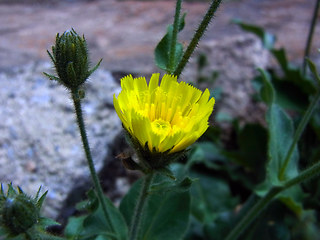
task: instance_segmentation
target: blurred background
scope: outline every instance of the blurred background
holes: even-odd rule
[[[97,168],[101,173],[106,193],[116,202],[125,193],[136,176],[125,171],[115,156],[125,149],[125,144],[121,134],[121,125],[113,109],[112,95],[119,92],[119,79],[126,74],[137,76],[148,76],[152,73],[161,71],[154,65],[154,49],[166,32],[167,25],[173,22],[175,1],[147,0],[142,1],[120,0],[0,0],[0,182],[11,182],[15,185],[19,185],[30,194],[35,193],[40,185],[49,190],[45,211],[46,215],[55,218],[62,218],[72,213],[68,206],[79,200],[90,184],[86,162],[84,158],[70,100],[64,88],[44,78],[42,72],[52,72],[52,66],[46,51],[51,49],[57,34],[73,28],[81,35],[86,37],[93,65],[103,57],[100,69],[89,79],[84,106],[89,137]],[[215,86],[223,90],[217,109],[247,122],[263,121],[264,106],[252,101],[250,97],[252,91],[251,80],[256,73],[256,67],[269,68],[275,65],[275,61],[256,36],[245,32],[230,21],[235,18],[260,26],[277,37],[276,48],[286,47],[289,60],[297,65],[301,64],[315,0],[224,0],[192,59],[180,78],[191,83],[199,75],[198,58],[205,55],[207,63],[202,74],[216,73]],[[179,40],[186,46],[209,4],[209,1],[183,1],[182,12],[187,12],[185,29],[179,34]],[[311,58],[319,63],[318,51],[320,38],[320,25],[315,31],[311,53]]]

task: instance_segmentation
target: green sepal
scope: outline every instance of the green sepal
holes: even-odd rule
[[[134,149],[137,154],[139,161],[137,164],[141,167],[141,171],[145,173],[147,173],[155,171],[164,171],[164,170],[169,164],[185,157],[188,150],[183,150],[178,152],[172,153],[170,153],[171,148],[164,152],[159,152],[155,149],[154,148],[151,152],[148,146],[148,142],[146,142],[144,146],[141,146],[139,141],[133,136],[130,135],[128,131],[124,128],[125,134],[126,139],[129,145]]]
[[[42,73],[51,80],[61,81],[60,80],[58,77],[48,74],[44,72]]]
[[[38,225],[42,227],[44,229],[48,228],[46,227],[55,226],[60,226],[61,224],[57,222],[52,219],[43,217],[40,217],[38,223]]]
[[[39,199],[38,201],[37,199],[37,205],[39,209],[41,208],[45,199],[48,192],[48,189]]]
[[[90,70],[89,70],[88,74],[89,76],[98,69],[103,59],[100,59],[98,63]]]

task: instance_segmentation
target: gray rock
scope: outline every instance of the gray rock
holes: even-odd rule
[[[0,77],[1,86],[0,91],[0,114],[1,118],[0,125],[0,182],[11,182],[15,185],[20,185],[28,194],[35,194],[41,184],[44,190],[49,190],[45,206],[45,215],[55,218],[70,190],[76,185],[88,180],[89,172],[82,147],[80,136],[73,111],[72,103],[66,90],[55,82],[51,82],[43,76],[42,71],[51,72],[51,63],[34,63],[8,72],[1,72]],[[114,80],[109,71],[98,70],[91,77],[86,89],[86,96],[83,106],[88,135],[97,171],[103,166],[103,162],[108,153],[108,146],[119,132],[121,127],[120,122],[113,109],[112,100],[113,94],[119,92],[119,86]]]
[[[207,85],[201,87],[211,87],[214,93],[216,87],[222,88],[222,99],[215,105],[220,109],[218,110],[235,117],[239,117],[245,119],[245,121],[255,121],[263,115],[259,114],[262,110],[255,107],[261,108],[261,106],[254,105],[251,98],[253,91],[251,81],[257,74],[257,68],[266,68],[270,63],[270,55],[268,51],[264,49],[259,39],[252,35],[248,34],[236,35],[221,41],[214,40],[201,43],[195,55],[187,66],[181,77],[184,81],[192,82],[197,76],[197,58],[200,53],[206,53],[208,64],[204,69],[202,74],[205,76],[210,76],[214,70],[219,74],[213,86]],[[256,108],[253,115],[252,112],[253,108]]]

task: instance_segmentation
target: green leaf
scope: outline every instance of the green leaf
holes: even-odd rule
[[[103,234],[108,234],[106,235],[114,234],[117,240],[126,240],[128,236],[128,228],[124,219],[120,212],[113,204],[108,198],[104,198],[110,218],[115,229],[115,233],[112,233],[110,226],[106,219],[101,206],[100,206],[91,214],[84,220],[83,225],[84,229],[83,234],[85,236],[97,236]]]
[[[283,182],[297,176],[298,174],[298,159],[299,155],[296,147],[288,163],[285,162],[286,157],[291,144],[293,140],[294,129],[292,120],[278,105],[272,104],[269,109],[267,113],[266,119],[268,124],[269,129],[268,152],[268,161],[266,166],[267,174],[265,181],[256,188],[255,192],[260,196],[264,196],[272,187],[277,186],[281,186]],[[287,196],[292,201],[296,202],[297,206],[301,203],[295,200],[295,197],[288,194]],[[285,197],[284,193],[277,196]],[[295,186],[296,188],[299,186]]]
[[[241,239],[250,240],[289,240],[294,238],[290,238],[290,230],[288,224],[285,223],[284,220],[288,215],[287,210],[286,212],[282,205],[277,202],[270,205],[269,208],[258,217],[243,234]]]
[[[173,172],[168,168],[162,168],[157,171],[164,176],[165,176],[173,180],[176,180],[176,177],[175,177]]]
[[[285,49],[281,48],[282,49],[273,49],[271,52],[278,62],[282,69],[285,73],[288,71],[289,67],[289,63],[287,59]]]
[[[262,77],[264,85],[262,87],[260,91],[260,95],[262,99],[266,104],[270,106],[271,104],[275,102],[276,94],[271,82],[271,78],[270,74],[262,69],[258,69]]]
[[[283,49],[274,49],[271,51],[274,56],[280,65],[285,75],[282,79],[281,77],[280,80],[289,82],[293,84],[297,87],[301,89],[303,93],[308,94],[315,94],[316,90],[316,88],[314,84],[310,79],[303,75],[301,70],[300,69],[300,68],[294,66],[289,63],[287,59],[285,50]]]
[[[281,192],[279,196],[277,198],[284,204],[292,211],[298,216],[300,216],[302,215],[304,211],[303,206],[303,204],[302,204],[305,197],[307,197],[308,196],[304,193],[299,185],[297,185],[290,188],[285,191]]]
[[[204,164],[207,168],[212,169],[221,169],[221,166],[217,163],[226,162],[226,159],[221,152],[221,150],[217,145],[213,143],[208,141],[203,141],[205,142],[199,142],[194,144],[192,148],[188,157],[188,161],[185,167],[186,169],[190,169],[194,164],[200,164],[200,163]]]
[[[79,217],[70,217],[68,220],[67,226],[65,227],[64,234],[68,239],[78,239],[79,234],[80,235],[83,230],[83,223],[86,217],[87,216],[83,216]]]
[[[67,226],[65,232],[66,237],[71,237],[71,239],[78,239],[77,236],[81,239],[93,239],[99,236],[107,236],[111,237],[106,239],[126,240],[128,237],[128,229],[125,221],[122,215],[117,208],[115,208],[111,201],[107,198],[105,198],[107,209],[115,231],[116,232],[112,233],[109,223],[107,221],[100,205],[91,213],[85,216],[74,218],[75,217],[70,218]]]
[[[308,64],[310,70],[314,75],[319,82],[320,82],[320,77],[317,70],[316,65],[308,58],[306,58],[306,60]]]
[[[186,176],[183,180],[179,181],[163,181],[159,183],[154,184],[150,187],[150,191],[149,191],[151,194],[156,193],[165,194],[169,192],[184,192],[189,190],[193,182],[197,180],[187,177]]]
[[[171,45],[173,30],[173,26],[169,25],[167,29],[167,33],[166,34],[160,41],[156,47],[154,52],[155,56],[155,63],[159,68],[164,70],[168,72],[170,70],[168,69],[169,61],[170,49]],[[182,56],[183,52],[183,46],[181,43],[177,42],[176,47],[174,66],[176,67]],[[183,30],[183,29],[185,25],[185,18],[186,14],[183,14],[179,21],[179,31]]]
[[[274,104],[270,108],[267,113],[267,121],[269,128],[269,134],[268,155],[269,159],[268,166],[268,174],[272,183],[275,185],[281,184],[282,182],[297,176],[298,172],[297,162],[299,157],[297,148],[295,148],[288,165],[285,167],[285,159],[292,142],[293,141],[294,129],[293,123],[291,119],[278,105]]]
[[[193,171],[191,177],[197,177],[199,180],[193,183],[191,188],[192,198],[192,214],[196,219],[204,224],[208,224],[213,222],[219,215],[228,211],[235,207],[239,200],[232,196],[228,184],[224,181],[214,177],[194,172]]]
[[[266,161],[267,147],[267,131],[264,127],[259,124],[247,124],[242,128],[240,129],[237,138],[237,142],[240,149],[234,153],[230,151],[226,152],[226,155],[230,157],[233,161],[238,163],[246,168],[247,175],[247,179],[249,179],[248,173],[254,173],[253,175],[255,178],[255,182],[263,179],[265,175],[265,170],[264,166]]]
[[[91,212],[95,211],[98,207],[99,206],[99,202],[95,192],[93,189],[90,189],[86,194],[88,199],[80,202],[76,204],[76,209],[80,211],[87,210],[87,211]]]
[[[190,206],[190,195],[188,190],[184,192],[172,192],[165,194],[150,194],[145,211],[145,215],[142,216],[141,232],[140,239],[149,240],[149,239],[156,240],[175,240],[182,239],[188,227]],[[141,178],[132,187],[127,195],[123,199],[120,205],[120,210],[124,216],[128,225],[130,224],[133,213],[140,190],[141,186]],[[159,175],[155,182],[158,183],[167,178]]]
[[[233,19],[232,22],[238,25],[244,30],[246,31],[254,34],[260,38],[262,42],[264,47],[267,49],[273,49],[276,40],[275,36],[265,31],[264,30],[263,28],[256,25],[246,23],[239,19]]]
[[[172,32],[172,27],[168,29],[168,33],[162,38],[155,49],[155,62],[158,67],[168,72],[169,58],[170,45]],[[175,67],[181,58],[183,53],[183,46],[180,42],[176,44],[175,63]]]

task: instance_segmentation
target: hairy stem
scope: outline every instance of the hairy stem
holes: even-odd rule
[[[78,95],[78,91],[74,91],[73,93],[72,91],[72,97],[75,109],[77,120],[78,125],[84,149],[92,180],[94,184],[98,198],[103,210],[106,219],[109,224],[110,227],[112,232],[114,232],[114,227],[112,223],[111,219],[108,213],[106,204],[104,200],[104,196],[102,188],[99,181],[98,176],[95,169],[93,161],[89,144],[84,123],[82,110],[80,97]]]
[[[247,213],[242,219],[233,229],[227,237],[226,240],[236,240],[241,234],[252,222],[261,212],[273,199],[276,195],[285,190],[291,187],[304,181],[309,180],[314,177],[320,174],[320,161],[315,164],[307,169],[303,171],[296,177],[292,179],[285,182],[283,186],[279,187],[274,187],[270,189],[268,193],[255,204]]]
[[[320,2],[320,0],[316,0],[316,4],[314,10],[312,20],[311,20],[309,32],[305,48],[304,56],[303,61],[303,69],[302,67],[303,75],[307,74],[306,73],[307,67],[307,63],[306,58],[309,56],[310,50],[312,43],[312,39],[314,31],[316,24],[316,22],[318,14]]]
[[[143,216],[145,208],[146,208],[148,196],[148,192],[153,179],[154,173],[148,173],[143,180],[142,185],[141,191],[136,205],[134,210],[134,214],[132,219],[130,231],[130,240],[135,240],[139,239],[139,234],[141,226],[141,217]]]
[[[222,0],[213,0],[207,12],[199,26],[194,35],[190,43],[182,57],[182,58],[177,67],[174,73],[175,76],[179,77],[184,68],[198,44],[200,40],[207,28],[209,24],[220,4]]]
[[[179,21],[180,17],[181,5],[182,0],[177,0],[175,14],[173,28],[171,43],[170,48],[169,63],[169,67],[168,67],[170,75],[171,74],[174,72],[176,56],[175,58],[176,53],[176,49],[177,37],[179,29]]]

